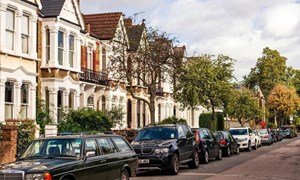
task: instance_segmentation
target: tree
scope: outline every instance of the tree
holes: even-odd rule
[[[162,88],[161,84],[170,80],[170,75],[172,72],[171,63],[172,65],[172,58],[174,55],[172,52],[172,47],[175,39],[170,37],[170,35],[164,32],[160,32],[158,29],[146,28],[143,24],[140,28],[140,30],[134,31],[128,39],[124,36],[119,36],[114,42],[113,52],[114,55],[110,56],[111,63],[109,68],[111,73],[114,78],[121,82],[125,82],[127,86],[127,89],[133,98],[145,102],[149,107],[151,124],[155,124],[155,101],[157,97],[157,92]],[[137,89],[147,89],[147,96],[142,96]],[[127,27],[128,32],[131,30]],[[127,48],[127,52],[123,50]]]
[[[183,124],[187,124],[186,120],[181,118],[177,118],[176,116],[171,116],[173,117],[169,117],[165,119],[158,123],[159,124],[177,124],[175,123]]]
[[[234,78],[233,73],[233,64],[234,60],[227,56],[218,55],[216,59],[214,55],[203,55],[199,57],[191,57],[188,61],[186,65],[183,70],[183,75],[179,79],[179,81],[175,89],[175,98],[181,103],[183,107],[194,108],[199,105],[205,105],[209,108],[210,107],[212,111],[211,122],[212,120],[211,126],[212,125],[211,129],[214,129],[215,108],[223,106],[222,99],[228,92],[231,87],[230,81]]]
[[[122,127],[123,125],[123,121],[122,123],[125,113],[126,112],[124,112],[122,107],[120,106],[118,107],[113,107],[109,110],[106,110],[106,112],[109,118],[111,119],[112,123],[112,127],[116,127],[118,125]]]
[[[268,103],[271,110],[275,111],[275,115],[278,115],[280,124],[282,127],[284,118],[286,118],[297,111],[299,107],[299,97],[296,92],[295,89],[291,88],[289,88],[286,86],[279,84],[277,84],[271,91],[268,98]]]
[[[228,103],[227,110],[228,115],[232,118],[236,118],[240,124],[242,126],[251,120],[255,120],[261,116],[262,112],[258,104],[257,100],[253,97],[254,93],[249,90],[245,88],[242,88],[238,90],[232,90],[230,94],[230,99]]]
[[[286,64],[287,58],[280,55],[280,54],[277,50],[273,50],[267,47],[263,49],[262,57],[258,58],[256,65],[253,69],[252,67],[250,73],[248,76],[244,76],[244,80],[245,86],[250,88],[254,88],[255,85],[259,85],[262,90],[264,97],[268,97],[267,96],[273,87],[278,83],[283,83],[287,81],[287,75],[286,77],[287,68]]]

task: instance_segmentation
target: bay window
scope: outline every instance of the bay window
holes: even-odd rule
[[[6,14],[6,48],[9,50],[14,50],[14,46],[15,32],[15,12],[13,10],[9,9],[7,9]]]
[[[58,31],[58,63],[59,65],[63,65],[64,48],[64,32],[62,31]]]

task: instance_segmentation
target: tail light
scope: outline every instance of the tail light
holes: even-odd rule
[[[200,137],[199,131],[196,131],[195,133],[196,139],[196,143],[199,144],[201,140]]]
[[[265,135],[264,138],[268,138],[268,135]]]
[[[226,145],[226,140],[222,139],[220,140],[220,144],[225,145]]]
[[[46,172],[44,174],[44,180],[52,180],[52,175],[50,173]]]

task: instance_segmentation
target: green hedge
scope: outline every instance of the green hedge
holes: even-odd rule
[[[199,120],[199,127],[200,127],[211,129],[211,119],[212,113],[202,113],[201,115],[200,113]],[[223,113],[215,113],[214,124],[214,130],[212,131],[219,131],[224,130],[224,117]]]

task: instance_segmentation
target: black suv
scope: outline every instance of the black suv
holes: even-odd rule
[[[76,135],[58,136],[43,138],[39,138],[33,141],[16,162],[0,165],[0,179],[9,179],[14,176],[14,179],[23,179],[28,180],[32,179],[41,180],[81,180],[104,179],[129,179],[129,176],[134,176],[138,163],[138,158],[130,145],[122,136],[116,135],[100,134],[102,135]]]
[[[159,170],[166,169],[169,173],[174,175],[178,174],[180,164],[187,164],[191,168],[198,168],[199,166],[198,148],[195,142],[195,137],[191,129],[188,125],[180,124],[167,124],[163,125],[151,125],[147,126],[140,130],[134,140],[131,144],[139,158],[139,162],[138,171],[147,170]]]

